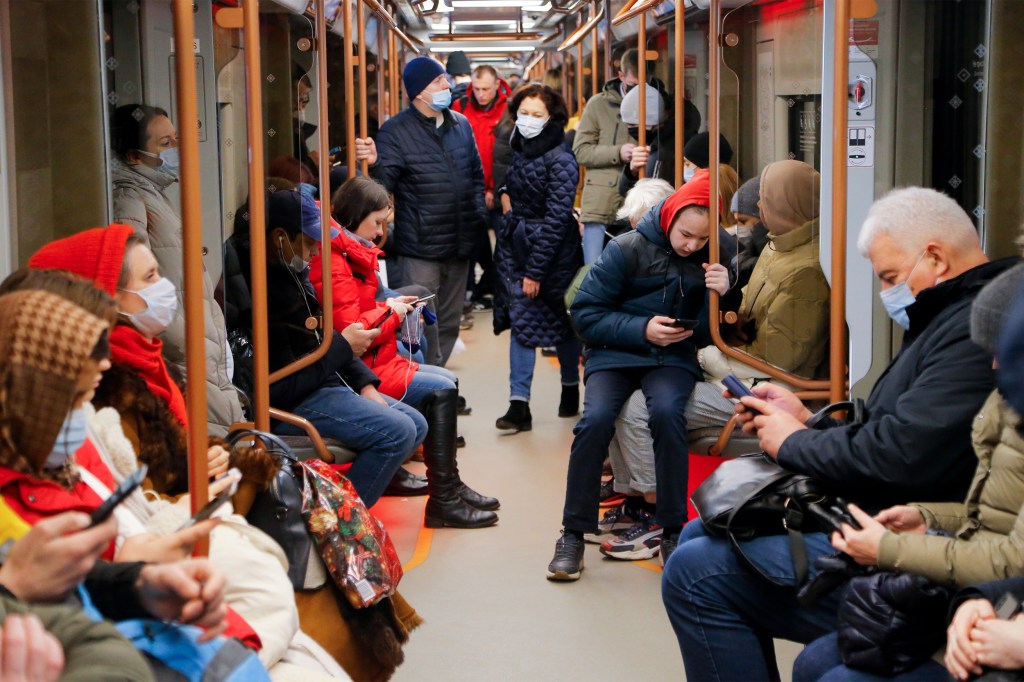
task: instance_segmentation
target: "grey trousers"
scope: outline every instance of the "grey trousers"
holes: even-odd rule
[[[655,492],[656,488],[655,461],[652,438],[648,424],[648,413],[644,394],[638,390],[633,393],[620,412],[615,424],[615,434],[608,450],[613,472],[613,489],[617,492],[630,494]],[[697,382],[686,407],[687,430],[724,426],[734,413],[733,403],[721,396],[722,390],[717,385],[706,382]]]
[[[389,285],[396,289],[411,285],[421,285],[437,296],[434,302],[438,320],[437,324],[439,357],[438,366],[445,366],[459,334],[470,260],[453,259],[444,261],[433,261],[404,256],[394,257],[394,268],[389,259]]]

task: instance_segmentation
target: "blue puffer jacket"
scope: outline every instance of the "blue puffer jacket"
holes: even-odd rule
[[[388,253],[436,261],[470,258],[474,254],[479,234],[484,228],[485,215],[483,170],[470,123],[461,113],[445,110],[444,123],[438,128],[434,118],[425,116],[411,106],[384,122],[376,139],[378,160],[371,168],[371,175],[395,195],[395,235],[388,245]]]
[[[557,345],[571,337],[572,330],[564,304],[564,295],[582,261],[581,242],[577,223],[572,212],[579,174],[576,158],[563,146],[564,132],[560,125],[549,125],[534,139],[526,140],[514,131],[511,141],[513,155],[503,190],[511,200],[512,210],[505,215],[498,231],[495,262],[499,276],[499,285],[496,290],[493,320],[495,335],[510,328],[517,341],[528,347]],[[540,282],[540,294],[534,299],[527,298],[521,289],[524,276]]]
[[[577,332],[587,345],[584,380],[595,371],[635,367],[676,366],[690,371],[698,381],[704,378],[695,356],[697,348],[711,343],[708,322],[707,292],[702,264],[708,262],[708,246],[684,258],[674,252],[660,223],[662,203],[647,212],[634,230],[618,237],[610,243],[584,279],[570,311]],[[699,320],[695,334],[684,341],[662,347],[650,343],[645,336],[646,326],[654,315]]]

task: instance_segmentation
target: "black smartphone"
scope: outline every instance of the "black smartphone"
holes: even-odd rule
[[[680,328],[688,330],[692,330],[698,325],[699,321],[694,319],[682,319],[676,318],[671,322],[666,324],[667,327]]]
[[[809,503],[806,509],[814,515],[830,532],[841,532],[841,519],[820,504],[818,503]]]
[[[216,480],[230,476],[234,477],[233,483],[215,497],[211,499],[184,524],[178,530],[183,530],[192,526],[211,517],[213,513],[231,499],[238,490],[238,486],[242,476],[240,471],[236,468],[232,468]]]
[[[849,503],[844,499],[837,496],[831,508],[836,514],[838,514],[842,521],[857,530],[862,530],[862,527],[849,510]]]
[[[145,480],[148,469],[147,464],[142,464],[119,485],[117,489],[92,512],[90,527],[100,524],[107,520],[117,506],[121,503]]]
[[[370,329],[376,329],[380,327],[394,312],[393,308],[388,308],[370,327]]]
[[[415,306],[421,303],[424,303],[435,298],[437,294],[429,294],[431,295],[424,296],[417,299],[409,304]]]

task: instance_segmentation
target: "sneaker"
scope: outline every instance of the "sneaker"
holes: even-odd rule
[[[606,541],[614,540],[614,536],[619,535],[636,525],[650,519],[651,515],[642,509],[633,512],[627,511],[624,503],[620,506],[607,510],[598,524],[598,532],[585,534],[584,541],[594,544],[602,544]]]
[[[674,533],[672,536],[663,536],[660,550],[661,560],[663,568],[668,563],[669,558],[676,548],[678,543],[679,535]]]
[[[547,346],[541,348],[541,355],[544,357],[557,357],[557,349],[553,346]]]
[[[606,556],[616,559],[633,561],[650,559],[658,555],[661,543],[662,527],[654,522],[653,516],[636,524],[613,540],[607,540],[601,544],[600,551]]]
[[[547,579],[557,581],[574,581],[579,579],[583,568],[584,542],[577,536],[563,530],[560,538],[556,543],[555,552],[552,560],[547,567]]]

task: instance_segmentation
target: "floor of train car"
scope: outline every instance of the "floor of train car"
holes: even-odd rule
[[[413,633],[405,649],[406,659],[394,677],[395,682],[485,680],[525,681],[634,679],[655,682],[683,679],[684,673],[676,642],[660,601],[660,562],[621,562],[602,557],[596,545],[588,545],[582,579],[575,583],[552,583],[543,574],[557,538],[574,419],[558,419],[559,379],[555,362],[539,356],[533,386],[533,431],[511,435],[495,430],[494,421],[508,406],[508,336],[493,337],[489,313],[476,312],[474,329],[462,332],[468,349],[448,364],[460,377],[462,390],[474,412],[459,420],[460,431],[469,443],[458,455],[463,478],[479,491],[501,498],[500,524],[483,530],[422,529],[423,498],[385,498],[374,508],[387,525],[407,570],[400,589],[427,622]],[[777,648],[785,680],[799,646],[779,641]],[[409,465],[420,474],[423,465]]]

